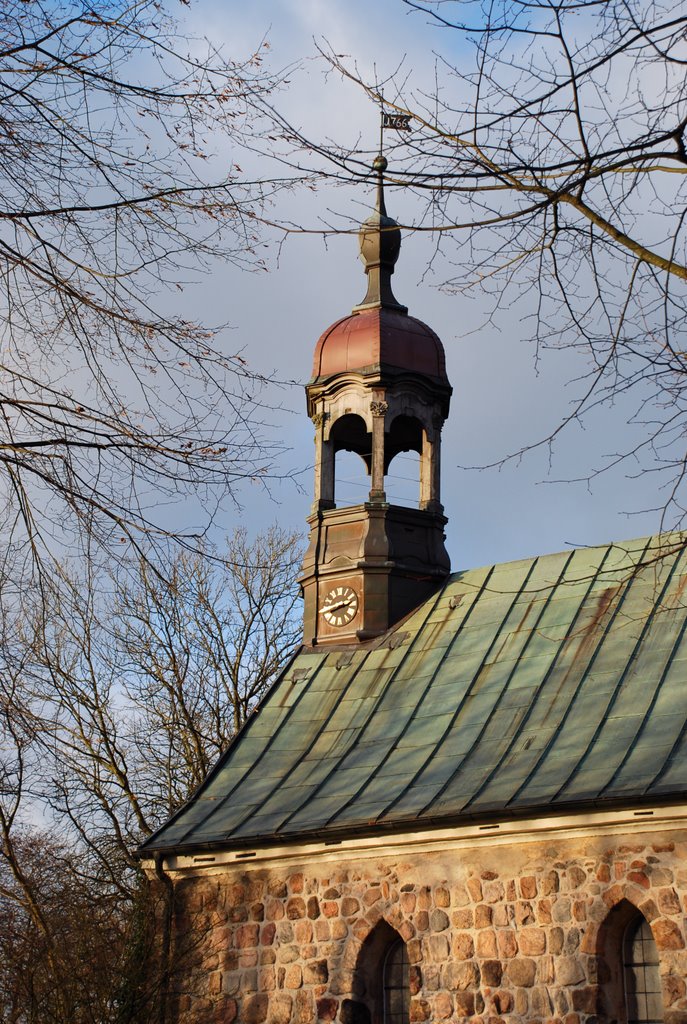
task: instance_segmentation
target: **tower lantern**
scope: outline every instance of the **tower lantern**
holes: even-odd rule
[[[445,517],[440,499],[440,440],[452,390],[446,375],[444,351],[440,339],[428,326],[411,316],[394,296],[390,283],[401,245],[400,227],[386,214],[383,177],[388,163],[380,154],[373,165],[378,177],[376,208],[359,230],[360,252],[369,284],[363,301],[324,332],[316,344],[312,378],[306,388],[308,412],[315,425],[315,494],[309,522],[310,535],[301,578],[304,600],[304,641],[311,644],[355,643],[375,637],[387,630],[434,591],[449,573],[450,565],[444,544]],[[405,450],[418,452],[420,464],[418,505],[414,508],[388,503],[384,480],[394,457]],[[366,502],[353,506],[341,505],[336,492],[336,456],[343,450],[354,452],[364,461],[370,484]]]

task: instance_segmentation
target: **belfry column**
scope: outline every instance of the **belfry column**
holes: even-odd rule
[[[435,417],[432,432],[424,430],[420,467],[420,509],[441,513],[444,511],[440,499],[440,465],[441,427],[443,422],[440,417]]]
[[[387,403],[383,401],[371,401],[370,406],[372,414],[372,440],[371,463],[371,485],[368,500],[372,503],[386,503],[386,496],[384,485],[385,435],[385,416],[388,409]]]
[[[324,412],[318,412],[313,415],[312,419],[316,429],[315,436],[315,471],[313,512],[323,509],[333,508],[335,504],[334,452],[330,443],[325,440],[325,431],[328,414]]]

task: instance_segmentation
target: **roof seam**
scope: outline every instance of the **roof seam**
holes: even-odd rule
[[[567,778],[552,797],[552,802],[564,797],[564,793],[580,770],[595,743],[614,701],[619,688],[626,675],[628,669],[639,646],[640,639],[634,644],[633,649],[616,685],[596,728],[584,751],[569,774]],[[625,584],[621,598],[609,623],[603,633],[594,655],[580,681],[579,691],[589,673],[589,669],[596,659],[597,654],[601,651],[632,586],[639,577],[639,573],[636,569],[630,578]],[[661,592],[662,597],[675,569],[674,565]],[[640,633],[640,638],[646,634],[646,622]],[[644,554],[649,549],[653,538],[649,538]],[[655,601],[651,615],[647,620],[652,618],[656,605]]]
[[[299,705],[305,694],[308,687],[304,684],[302,691],[273,734],[272,734],[256,759],[251,765],[248,771],[243,773],[222,799],[213,805],[208,811],[206,815],[192,825],[190,831],[196,831],[200,825],[204,824],[224,806],[239,786],[243,784],[265,757],[284,727]],[[327,658],[322,658],[312,675],[306,682],[310,683],[318,675]],[[181,841],[185,840],[189,830],[187,830]]]
[[[366,728],[374,715],[389,689],[392,681],[397,675],[401,666],[405,661],[413,648],[422,630],[421,626],[401,660],[391,674],[378,698],[358,732],[348,748],[342,753],[337,762],[309,797],[310,800],[314,799],[316,794],[322,790],[339,769],[346,758],[359,744]],[[434,610],[445,588],[446,583],[437,594],[425,616],[423,626]],[[282,828],[302,809],[302,805],[290,815],[281,826]],[[325,824],[333,819],[330,815]]]
[[[532,639],[564,578],[577,551],[573,550],[565,561],[557,580],[555,586],[551,587],[539,613],[515,664],[508,675],[501,692],[479,737],[475,742],[479,743],[494,713],[498,708],[504,695],[507,691],[519,664]],[[476,792],[463,804],[463,809],[468,808],[477,801],[480,795],[489,784],[521,735],[524,724],[528,719],[537,697],[534,697],[527,713],[517,727],[504,753],[491,771],[478,787]],[[537,692],[539,693],[550,673],[552,666],[550,666]],[[554,665],[560,650],[560,644],[552,661]],[[590,584],[585,595],[589,594]]]
[[[184,803],[160,826],[141,844],[141,848],[150,847],[154,840],[172,827],[197,800],[199,796],[209,785],[225,766],[233,751],[243,737],[250,729],[260,708],[264,706],[281,681],[297,660],[303,648],[296,648],[288,658],[283,670],[277,675],[252,711],[230,741],[226,749],[202,781]]]
[[[470,617],[485,586],[494,570],[493,565],[484,580],[478,594],[463,617],[456,632],[433,671],[411,715],[389,748],[387,752],[376,769],[376,774],[388,760],[409,728],[411,723],[416,719],[418,710],[421,705],[437,674]],[[390,808],[398,802],[413,784],[414,779],[422,769],[418,769],[413,777],[399,794],[377,814],[377,819],[384,817]],[[337,818],[353,800],[357,799],[370,784],[374,777],[368,778],[356,793],[336,815]],[[422,630],[418,631],[418,639],[423,630],[428,626],[425,620]],[[430,759],[434,755],[429,755],[424,764]],[[437,743],[433,749],[437,750]]]
[[[538,702],[543,690],[559,662],[563,649],[578,621],[595,585],[603,575],[604,568],[613,546],[608,546],[599,564],[594,572],[590,574],[588,584],[583,598],[578,605],[568,627],[557,648],[553,658],[535,694],[518,731],[517,735],[522,735],[523,727],[530,720],[532,713]],[[523,786],[516,788],[516,793],[508,799],[507,806],[521,791]],[[510,754],[515,741],[515,736],[506,755]],[[558,726],[552,738],[553,741],[558,733]]]
[[[539,558],[535,558],[531,563],[520,587],[513,597],[504,616],[496,630],[484,656],[457,708],[442,738],[442,746],[451,731],[467,701],[474,690],[476,681],[485,665],[502,631],[504,624],[510,616],[519,598],[533,574],[535,569],[539,562]],[[453,771],[430,800],[417,813],[417,817],[423,817],[443,794],[459,772],[463,764],[474,748],[474,742]]]
[[[595,662],[604,640],[621,608],[627,595],[629,587],[626,586],[601,635],[598,640],[568,704],[563,713],[556,730],[542,750],[531,770],[511,798],[510,803],[517,800],[535,776],[544,762],[547,755],[558,738],[573,708],[591,668]],[[645,556],[652,539],[648,538],[643,550]],[[607,548],[606,556],[613,550],[613,544]]]
[[[599,796],[603,798],[603,794],[610,788],[625,766],[639,743],[668,676],[677,652],[682,644],[687,628],[687,616],[685,616],[681,627],[664,666],[658,685],[654,692],[641,724],[636,733],[633,744],[628,749],[620,764],[609,781],[600,792]],[[655,777],[644,789],[644,793],[650,792],[651,788],[666,770],[675,749],[674,743],[666,757],[663,765]],[[680,734],[677,741],[679,742]]]
[[[297,759],[294,763],[275,785],[272,790],[263,800],[263,806],[268,803],[279,789],[284,785],[315,745],[325,728],[331,721],[335,713],[355,679],[357,672],[361,669],[371,652],[364,650],[364,656],[358,665],[353,660],[347,668],[351,669],[346,686],[340,691],[338,699],[311,742],[303,751],[299,751]],[[242,826],[252,815],[254,811],[249,811],[231,830],[230,835],[239,830]],[[285,817],[278,828],[283,828],[285,823],[301,808],[302,804]],[[309,687],[305,686],[303,696]],[[325,656],[323,665],[327,660]]]
[[[678,553],[664,583],[657,600],[655,600],[643,626],[607,705],[605,719],[600,722],[584,754],[578,764],[578,768],[583,765],[595,745],[602,728],[603,722],[609,717],[609,713],[614,707],[623,684],[632,665],[655,618],[658,609],[661,605],[665,595],[681,560],[682,553]],[[607,787],[608,782],[597,795],[601,796]],[[561,792],[569,786],[570,779],[565,783]],[[623,762],[627,759],[627,752],[623,760]]]

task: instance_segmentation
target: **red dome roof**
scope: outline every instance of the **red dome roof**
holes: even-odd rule
[[[391,368],[425,376],[448,383],[446,375],[444,349],[438,336],[423,322],[396,310],[382,307],[354,313],[336,322],[323,333],[314,350],[313,381],[347,372]]]

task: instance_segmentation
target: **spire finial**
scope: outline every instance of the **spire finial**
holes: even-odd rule
[[[354,312],[372,308],[390,308],[406,314],[407,308],[396,301],[393,294],[390,281],[399,255],[401,242],[401,233],[397,223],[387,215],[384,196],[384,174],[389,164],[381,152],[373,162],[372,169],[377,173],[377,188],[375,212],[362,225],[359,233],[360,249],[360,257],[364,264],[368,280],[367,294],[361,303],[354,308]]]
[[[375,159],[372,166],[377,173],[377,191],[376,212],[382,216],[386,216],[386,211],[384,197],[384,189],[383,176],[388,166],[388,162],[380,150],[379,154]]]

